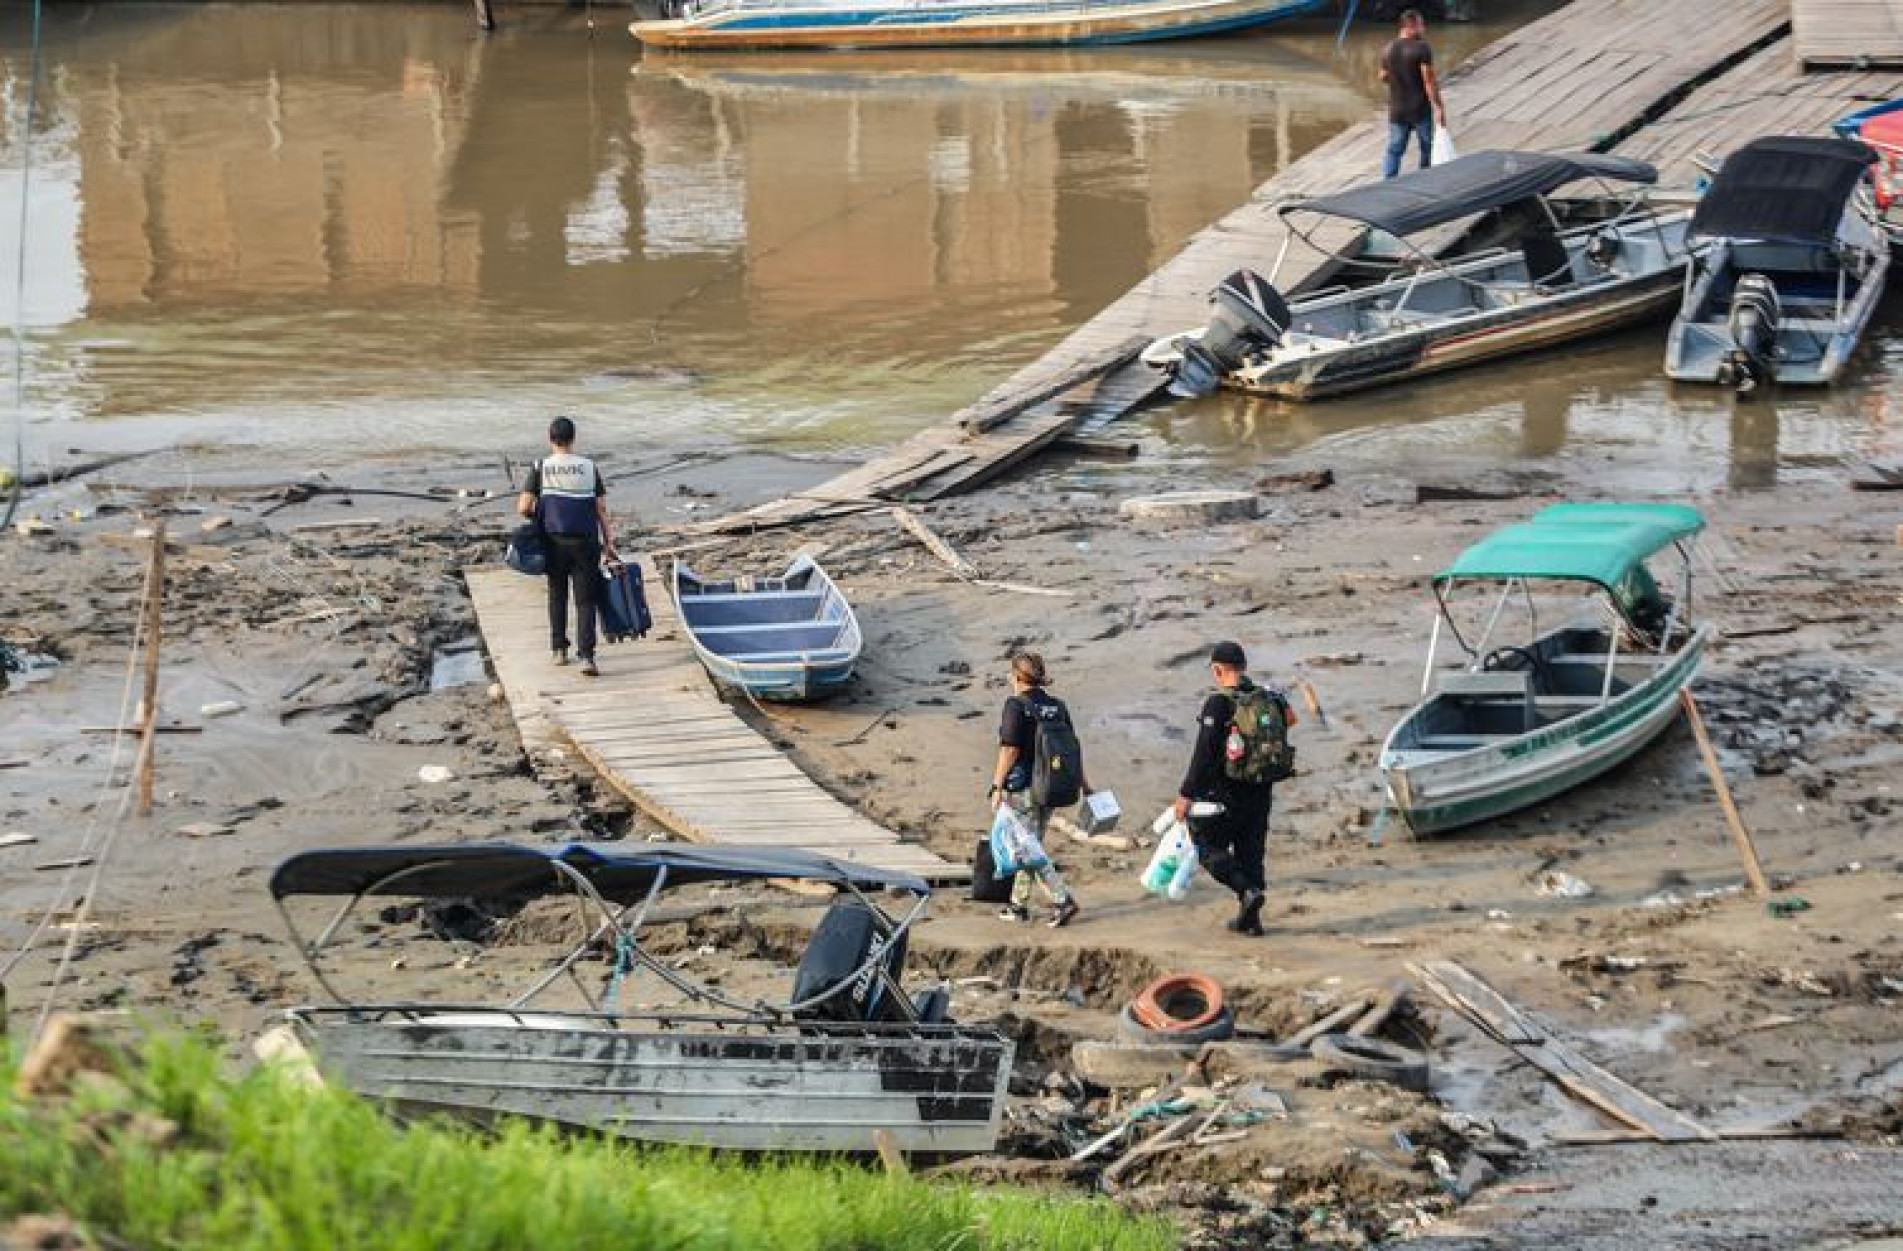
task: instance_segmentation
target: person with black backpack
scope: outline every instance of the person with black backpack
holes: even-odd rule
[[[1047,692],[1048,679],[1042,656],[1026,651],[1013,657],[1010,677],[1013,693],[1004,705],[999,732],[999,747],[989,799],[993,809],[1007,802],[1042,840],[1051,811],[1076,802],[1090,790],[1084,773],[1081,747],[1065,705]],[[1016,872],[1010,903],[1000,914],[1005,920],[1029,921],[1033,882],[1041,885],[1053,901],[1054,911],[1048,922],[1053,929],[1069,924],[1081,911],[1074,895],[1052,862]]]
[[[1205,872],[1237,895],[1239,911],[1226,927],[1237,933],[1259,937],[1264,932],[1259,919],[1266,892],[1266,839],[1275,783],[1293,773],[1294,752],[1287,733],[1296,720],[1285,694],[1253,683],[1246,673],[1246,655],[1238,643],[1224,640],[1213,647],[1209,665],[1217,688],[1206,697],[1199,714],[1198,736],[1173,810],[1178,821],[1186,820],[1193,802],[1211,801],[1222,806],[1216,815],[1189,819],[1190,832]]]

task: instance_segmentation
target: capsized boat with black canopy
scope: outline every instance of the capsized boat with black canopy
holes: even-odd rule
[[[951,1023],[944,987],[909,996],[899,983],[910,930],[926,908],[930,888],[918,877],[787,848],[653,844],[622,850],[575,844],[559,848],[470,844],[314,850],[289,858],[272,875],[270,891],[314,976],[337,1003],[287,1009],[288,1023],[329,1078],[401,1109],[488,1118],[511,1115],[650,1141],[749,1150],[870,1152],[882,1131],[900,1150],[950,1155],[988,1151],[996,1144],[1014,1048],[997,1030]],[[685,887],[756,884],[785,879],[834,890],[781,999],[693,977],[638,939],[664,893]],[[500,965],[543,954],[520,992],[500,1003],[386,992],[367,1000],[342,995],[320,957],[351,932],[387,944],[388,909],[364,918],[364,901],[401,899],[478,918],[509,917],[504,937],[440,964],[444,977],[473,964],[478,979],[493,980]],[[304,896],[343,900],[313,940],[306,940],[288,902]],[[539,935],[572,918],[575,940],[552,947]],[[423,979],[421,968],[400,973],[406,983]],[[623,995],[656,1000],[622,1008]],[[881,898],[905,901],[889,914]]]
[[[1211,293],[1212,316],[1208,326],[1159,339],[1143,352],[1145,362],[1168,373],[1173,394],[1208,395],[1219,386],[1299,400],[1337,395],[1601,333],[1669,311],[1687,260],[1685,209],[1654,209],[1644,189],[1656,181],[1656,170],[1642,162],[1602,155],[1483,151],[1434,167],[1328,196],[1282,204],[1277,210],[1289,232],[1267,279],[1245,268],[1230,275]],[[1402,266],[1381,262],[1374,281],[1303,292],[1291,299],[1273,285],[1296,238],[1331,256],[1324,281],[1335,281],[1367,266],[1364,244],[1371,230],[1398,240],[1407,253]],[[1554,193],[1580,182],[1597,183],[1611,213],[1572,225]],[[1420,246],[1421,237],[1443,230],[1510,241],[1442,260]],[[1324,223],[1349,242],[1333,247],[1315,236]]]
[[[1469,547],[1432,581],[1439,612],[1435,620],[1418,702],[1391,731],[1379,756],[1391,806],[1417,835],[1456,829],[1542,802],[1614,768],[1652,741],[1679,713],[1681,692],[1692,682],[1710,637],[1710,626],[1692,623],[1692,541],[1705,524],[1696,509],[1674,504],[1556,504]],[[1663,593],[1647,562],[1667,552],[1676,553],[1679,578],[1676,595]],[[1442,632],[1449,633],[1468,659],[1457,671],[1435,668]],[[1521,641],[1501,645],[1499,635],[1516,620],[1524,625]],[[1460,622],[1470,610],[1480,624],[1471,643]]]
[[[1682,302],[1668,339],[1664,371],[1675,380],[1732,386],[1745,393],[1763,384],[1830,385],[1839,379],[1882,297],[1891,261],[1890,247],[1865,190],[1879,154],[1867,144],[1842,138],[1775,136],[1750,141],[1728,156],[1698,204],[1688,232],[1700,255],[1687,276]]]

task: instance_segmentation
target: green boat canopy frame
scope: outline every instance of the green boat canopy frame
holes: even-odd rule
[[[1644,562],[1651,556],[1698,534],[1705,525],[1701,514],[1690,506],[1663,504],[1586,503],[1551,505],[1528,521],[1506,527],[1465,550],[1452,565],[1433,576],[1434,593],[1458,643],[1471,652],[1448,610],[1447,589],[1460,580],[1510,582],[1538,579],[1585,582],[1604,588],[1615,610],[1636,627],[1648,613],[1662,613],[1668,605]]]
[[[1659,504],[1557,504],[1544,509],[1527,522],[1506,527],[1467,549],[1450,566],[1433,577],[1437,586],[1459,579],[1501,580],[1537,578],[1591,582],[1614,592],[1652,555],[1703,530],[1703,517],[1690,506]]]

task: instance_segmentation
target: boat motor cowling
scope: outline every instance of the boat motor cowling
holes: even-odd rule
[[[1777,346],[1781,322],[1781,306],[1775,284],[1761,273],[1746,273],[1738,279],[1731,302],[1727,331],[1733,346],[1720,367],[1719,382],[1736,386],[1740,392],[1747,392],[1761,384],[1775,379]]]
[[[1242,269],[1229,274],[1211,293],[1212,316],[1200,338],[1186,342],[1169,390],[1178,396],[1193,397],[1214,393],[1223,377],[1241,367],[1250,355],[1279,345],[1293,320],[1287,301],[1275,287],[1253,271]]]

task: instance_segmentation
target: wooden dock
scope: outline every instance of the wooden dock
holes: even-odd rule
[[[969,866],[949,862],[865,817],[821,788],[725,704],[693,654],[669,597],[652,595],[654,630],[643,640],[603,647],[598,654],[601,677],[582,677],[577,666],[557,667],[549,660],[544,581],[501,568],[470,570],[465,577],[489,654],[531,760],[545,761],[553,748],[576,752],[613,788],[674,834],[696,842],[796,847],[846,860],[916,873],[935,884],[969,880]],[[648,586],[662,585],[648,568]]]
[[[1618,153],[1657,165],[1664,183],[1691,186],[1701,174],[1696,158],[1720,155],[1744,139],[1773,134],[1827,134],[1832,122],[1860,108],[1903,95],[1903,69],[1808,73],[1792,55],[1788,41],[1778,41],[1687,96],[1674,110],[1618,145]]]
[[[1152,339],[1205,321],[1207,292],[1238,266],[1268,268],[1286,236],[1274,205],[1367,182],[1378,176],[1386,122],[1375,119],[1343,132],[1258,188],[1249,202],[1195,236],[1182,252],[1039,359],[944,424],[926,429],[885,454],[809,491],[708,523],[700,529],[722,532],[762,529],[870,509],[889,502],[940,498],[979,486],[1076,428],[1097,426],[1136,407],[1160,390],[1161,378],[1139,363],[1121,366],[980,432],[966,428],[966,419],[1047,389],[1052,380],[1112,357],[1133,338]],[[1488,46],[1443,78],[1451,129],[1463,149],[1610,150],[1699,86],[1721,75],[1789,31],[1790,9],[1785,0],[1674,0],[1638,5],[1629,0],[1578,0]],[[1298,245],[1277,282],[1293,291],[1318,268]]]
[[[1792,0],[1791,6],[1795,60],[1798,68],[1863,70],[1903,68],[1903,0]]]

